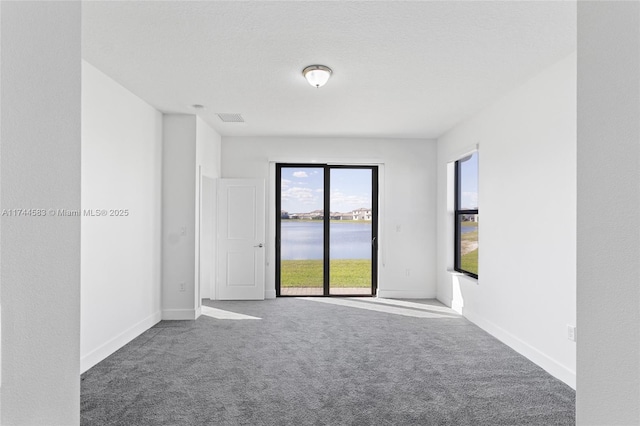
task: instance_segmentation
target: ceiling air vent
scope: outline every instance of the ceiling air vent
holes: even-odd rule
[[[217,113],[222,122],[244,122],[244,120],[241,114],[237,113]]]

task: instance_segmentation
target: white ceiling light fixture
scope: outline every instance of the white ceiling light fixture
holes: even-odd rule
[[[311,85],[317,88],[324,86],[332,75],[332,71],[329,67],[322,65],[311,65],[304,68],[302,72],[303,75],[309,83]]]

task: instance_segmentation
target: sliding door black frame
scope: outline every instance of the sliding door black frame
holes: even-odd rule
[[[277,163],[275,177],[275,211],[276,222],[275,255],[276,265],[275,269],[276,297],[300,297],[281,295],[281,216],[282,206],[281,202],[282,178],[282,168],[322,168],[324,173],[323,228],[324,233],[323,244],[323,295],[311,296],[307,297],[368,297],[375,296],[377,292],[378,250],[378,199],[379,195],[378,174],[378,166],[360,165],[334,165],[311,163]],[[330,207],[331,169],[371,169],[372,204],[371,275],[371,294],[337,295],[330,294]]]

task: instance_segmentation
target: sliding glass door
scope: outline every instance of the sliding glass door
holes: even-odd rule
[[[279,296],[323,296],[338,295],[361,296],[375,294],[377,283],[377,166],[351,166],[292,164],[277,164],[276,204],[277,214],[276,239],[277,243],[276,258],[276,291]]]
[[[280,219],[278,228],[279,232],[279,268],[280,295],[300,295],[319,296],[324,295],[324,167],[281,167],[280,172],[280,185],[279,196],[280,206],[278,210]]]
[[[373,168],[359,168],[335,167],[330,169],[330,176],[331,188],[329,200],[331,213],[329,231],[329,295],[371,295],[374,251],[373,250],[375,243],[373,229],[374,221],[372,205],[373,195]]]

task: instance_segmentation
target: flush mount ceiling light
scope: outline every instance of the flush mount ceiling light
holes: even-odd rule
[[[328,67],[323,65],[310,65],[303,69],[302,73],[303,75],[309,83],[311,85],[317,88],[321,87],[326,84],[332,74],[332,70]]]

